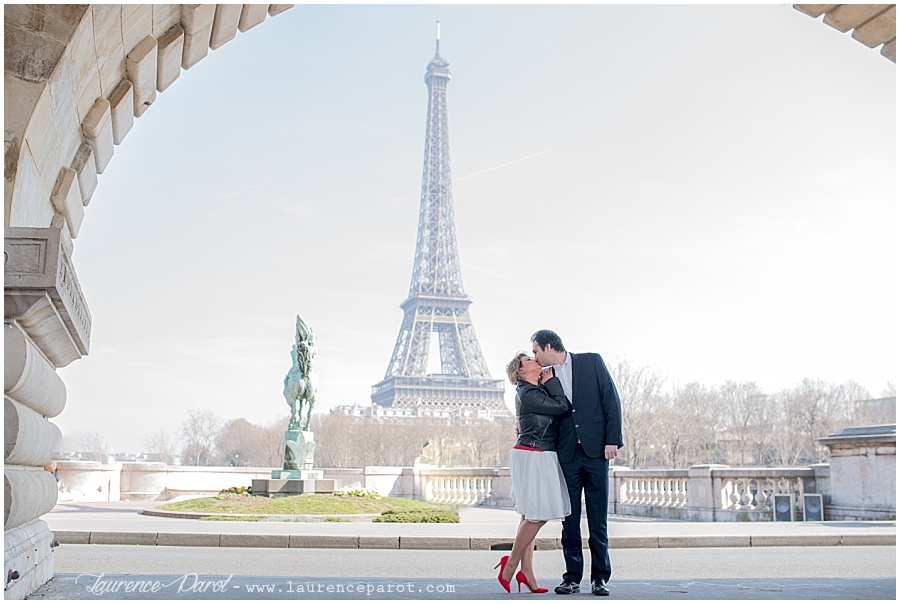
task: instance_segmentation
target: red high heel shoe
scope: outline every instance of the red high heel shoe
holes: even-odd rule
[[[518,571],[515,577],[518,584],[518,590],[521,594],[521,585],[524,584],[528,588],[531,593],[546,593],[549,591],[548,588],[538,587],[532,589],[528,582],[527,578],[522,571]]]
[[[497,578],[503,588],[509,593],[511,592],[510,582],[503,579],[502,575],[509,557],[508,555],[501,557],[499,562],[494,568],[500,568]]]

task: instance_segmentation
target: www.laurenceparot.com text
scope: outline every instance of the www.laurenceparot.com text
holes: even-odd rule
[[[126,577],[109,577],[104,574],[84,574],[76,577],[76,584],[84,585],[87,592],[96,596],[115,594],[125,595],[154,593],[172,596],[204,593],[211,594],[222,594],[239,590],[248,594],[280,594],[317,595],[325,599],[331,594],[349,594],[361,597],[401,594],[418,595],[455,593],[455,585],[448,583],[393,582],[389,580],[379,582],[346,580],[295,579],[273,578],[269,580],[257,580],[235,579],[234,575],[205,577],[193,572],[175,577],[140,578],[132,576]]]

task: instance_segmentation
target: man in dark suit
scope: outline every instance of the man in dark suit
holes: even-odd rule
[[[568,488],[572,512],[562,523],[562,545],[566,566],[562,583],[554,589],[557,594],[579,593],[584,569],[581,529],[581,499],[584,492],[591,557],[590,573],[592,594],[606,597],[610,593],[607,583],[611,575],[611,563],[608,550],[607,514],[609,485],[608,480],[609,460],[616,458],[618,449],[623,446],[621,405],[618,393],[602,357],[595,353],[572,354],[567,352],[559,336],[551,330],[539,330],[531,338],[535,359],[543,366],[552,366],[572,406],[572,414],[562,419],[558,430],[557,454]]]

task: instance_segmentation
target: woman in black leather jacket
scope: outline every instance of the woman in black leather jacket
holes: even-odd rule
[[[549,520],[561,520],[572,512],[563,475],[556,455],[556,435],[558,419],[570,414],[570,405],[559,379],[554,376],[552,368],[542,369],[540,365],[525,353],[520,353],[506,366],[509,381],[517,386],[516,407],[518,439],[510,454],[509,464],[515,510],[522,515],[510,555],[500,558],[498,580],[508,592],[513,578],[517,581],[519,592],[523,583],[534,593],[543,593],[548,590],[537,586],[532,564],[534,540],[541,527]]]

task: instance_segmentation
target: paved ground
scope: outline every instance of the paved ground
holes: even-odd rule
[[[153,502],[114,502],[110,503],[59,504],[44,518],[62,544],[179,545],[206,546],[383,548],[390,549],[501,549],[511,543],[519,518],[513,510],[485,508],[461,508],[459,524],[400,524],[360,522],[243,522],[190,520],[142,515],[141,510],[159,505]],[[615,548],[780,546],[896,545],[896,522],[804,522],[706,523],[611,517],[609,523],[610,545]],[[541,530],[539,547],[559,549],[560,523],[550,523]]]
[[[128,592],[127,581],[135,581],[135,576],[105,576],[100,579],[62,575],[55,578],[28,599],[105,600],[138,599],[193,600],[395,600],[478,600],[542,598],[546,601],[565,602],[595,601],[583,583],[584,593],[566,596],[552,594],[505,594],[494,580],[456,580],[399,578],[388,581],[335,578],[304,580],[295,577],[267,578],[217,575],[201,576],[142,576],[143,586],[131,588],[157,591],[144,593]],[[869,579],[840,578],[827,580],[791,579],[765,580],[659,580],[647,581],[623,580],[611,585],[612,599],[625,600],[842,600],[896,600],[896,583],[894,579]]]
[[[497,583],[492,569],[504,546],[510,542],[519,518],[510,510],[463,508],[459,525],[413,525],[368,523],[220,522],[159,518],[138,514],[145,503],[118,502],[98,504],[61,504],[44,518],[58,536],[87,537],[83,546],[64,541],[56,550],[56,576],[30,599],[171,599],[175,600],[270,599],[434,599],[561,598],[578,601],[593,598],[589,593],[572,596],[504,593]],[[696,523],[620,518],[610,518],[613,598],[644,600],[896,599],[896,527],[894,522],[786,523]],[[541,584],[551,588],[558,583],[563,561],[558,548],[535,552],[535,567]],[[152,546],[88,544],[143,539],[153,535]],[[559,523],[546,526],[541,534],[552,546],[559,533]],[[327,539],[340,548],[316,549],[303,539]],[[275,547],[251,547],[254,539],[270,539]],[[182,547],[160,545],[177,537]]]
[[[388,579],[399,576],[422,578],[438,577],[452,579],[482,578],[490,581],[497,573],[492,569],[506,552],[450,550],[352,550],[330,549],[221,548],[64,545],[56,550],[56,571],[64,573],[89,573],[99,570],[112,574],[213,574],[286,577],[331,577]],[[615,580],[696,579],[714,579],[766,577],[771,578],[895,577],[895,547],[845,547],[634,549],[611,550]],[[559,582],[563,559],[560,551],[537,551],[535,555],[535,570],[542,583]]]

